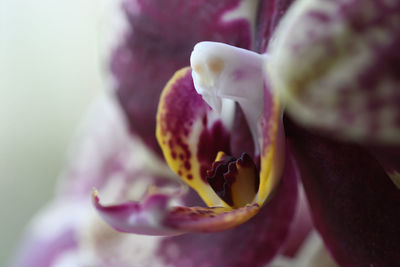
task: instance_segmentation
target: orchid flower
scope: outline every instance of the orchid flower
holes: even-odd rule
[[[99,266],[261,266],[268,263],[283,249],[291,235],[303,231],[294,224],[299,192],[298,181],[303,184],[315,226],[336,262],[344,266],[391,266],[399,262],[400,215],[399,166],[399,113],[398,67],[400,60],[392,52],[398,45],[398,2],[357,1],[299,0],[285,13],[291,1],[219,1],[215,3],[171,1],[127,1],[124,6],[131,28],[113,55],[112,70],[115,78],[119,101],[125,113],[131,134],[126,131],[126,123],[113,108],[111,119],[102,123],[108,130],[98,143],[90,144],[92,154],[79,156],[67,176],[79,179],[66,179],[62,186],[64,194],[47,210],[48,225],[64,225],[56,238],[32,238],[49,241],[44,246],[53,247],[58,253],[39,253],[28,246],[24,263],[41,262],[43,266],[51,266],[61,262],[76,266],[92,265]],[[114,233],[93,214],[89,215],[90,205],[85,197],[92,185],[99,189],[93,195],[95,207],[105,221],[118,231],[136,234]],[[58,211],[69,207],[72,219],[51,220]],[[104,156],[93,151],[114,139]],[[94,173],[85,163],[89,158],[96,159]],[[141,146],[139,138],[153,150],[152,154]],[[106,197],[120,204],[103,205]],[[139,248],[150,242],[153,246],[144,252]],[[163,155],[166,162],[175,173],[171,172],[163,161]],[[168,237],[151,237],[142,235],[164,235]],[[173,10],[177,15],[172,17],[168,10]],[[192,68],[179,69],[190,63]],[[37,255],[41,256],[41,261],[34,261]],[[161,149],[156,145],[155,132]]]

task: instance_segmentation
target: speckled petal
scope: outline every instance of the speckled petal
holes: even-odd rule
[[[124,8],[128,22],[129,29],[112,55],[111,62],[111,68],[116,84],[117,95],[127,115],[131,130],[139,135],[154,150],[159,151],[158,145],[154,137],[155,125],[155,117],[159,96],[163,88],[174,72],[183,67],[189,65],[189,57],[194,45],[200,41],[206,40],[222,42],[249,49],[252,45],[251,40],[256,13],[257,1],[233,0],[207,1],[209,0],[191,1],[174,0],[170,1],[161,1],[151,0],[147,1],[125,0]]]
[[[212,163],[215,159],[218,152],[223,151],[228,154],[229,152],[229,142],[230,136],[219,116],[213,111],[196,91],[193,84],[190,68],[184,68],[176,73],[173,78],[169,81],[161,96],[157,118],[157,137],[164,154],[165,159],[174,172],[178,174],[184,181],[197,191],[208,206],[216,206],[229,207],[217,195],[206,180],[206,171],[210,168]]]
[[[396,266],[400,261],[399,245],[400,241],[400,191],[391,181],[378,161],[371,156],[366,149],[354,144],[337,142],[312,134],[288,121],[284,123],[300,170],[305,190],[310,204],[314,225],[321,234],[325,243],[335,259],[342,266]]]
[[[280,186],[277,190],[273,199],[261,209],[259,213],[247,222],[233,229],[219,233],[207,234],[188,234],[164,239],[157,255],[162,258],[166,263],[176,267],[184,267],[193,266],[212,267],[216,266],[223,267],[246,267],[250,266],[255,267],[263,266],[273,259],[286,239],[290,225],[294,216],[297,197],[297,173],[292,159],[288,158],[283,177]]]
[[[319,129],[337,137],[358,142],[381,144],[400,144],[400,58],[398,52],[400,48],[400,1],[362,0],[347,1],[343,0],[334,1],[326,0],[305,0],[295,2],[281,22],[270,44],[269,51],[271,55],[270,65],[268,66],[269,76],[275,90],[280,92],[287,105],[287,110],[293,118],[305,126]]]

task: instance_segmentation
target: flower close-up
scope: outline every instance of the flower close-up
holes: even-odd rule
[[[102,95],[91,109],[73,145],[69,163],[63,172],[56,197],[31,223],[27,236],[15,262],[15,266],[202,266],[397,266],[400,262],[400,60],[396,50],[400,47],[400,2],[373,0],[271,0],[187,1],[125,0],[121,6],[125,22],[122,32],[115,38],[108,65],[112,90]]]

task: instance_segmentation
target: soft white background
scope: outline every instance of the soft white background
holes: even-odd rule
[[[96,94],[104,88],[104,75],[106,66],[100,52],[101,38],[100,34],[105,10],[104,1],[88,0],[50,0],[32,1],[0,0],[0,219],[0,266],[4,266],[14,252],[28,221],[46,201],[52,197],[57,177],[66,160],[65,155],[68,144],[81,117]]]

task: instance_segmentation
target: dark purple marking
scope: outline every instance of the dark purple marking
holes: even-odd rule
[[[220,121],[216,121],[210,129],[204,128],[199,138],[199,142],[197,146],[197,157],[198,161],[203,168],[209,169],[212,163],[215,159],[218,152],[223,150],[226,154],[230,154],[230,136],[226,129]],[[204,182],[206,177],[204,175],[204,171],[200,171]]]
[[[177,156],[175,152],[173,150],[171,153],[171,157],[174,159],[176,159]]]
[[[233,156],[224,155],[220,160],[213,163],[210,170],[207,171],[207,175],[206,180],[221,199],[225,201],[228,205],[233,206],[233,202],[232,198],[231,187],[237,173],[237,169],[235,164],[236,160]]]
[[[185,168],[190,169],[189,161],[192,155],[189,147],[185,140],[189,133],[192,122],[202,116],[204,116],[209,109],[208,105],[203,101],[201,96],[197,94],[193,84],[190,70],[185,74],[181,79],[177,80],[164,99],[163,106],[165,113],[161,119],[162,123],[160,126],[162,132],[169,132],[171,135],[168,145],[172,150],[177,151],[176,145],[178,147],[183,151],[179,153],[179,159],[184,162]]]
[[[127,116],[131,131],[139,136],[152,148],[162,155],[154,135],[155,129],[155,119],[159,96],[163,88],[174,72],[183,67],[189,65],[190,54],[195,44],[205,40],[222,42],[236,46],[249,49],[251,45],[251,34],[249,22],[241,18],[226,22],[221,19],[226,13],[239,5],[240,1],[236,0],[204,1],[186,1],[182,0],[162,1],[155,0],[141,1],[125,0],[123,6],[128,22],[129,31],[123,37],[118,46],[112,54],[110,67],[116,81],[116,92],[119,100]],[[171,17],[171,10],[175,12]]]
[[[241,157],[238,159],[228,155],[224,155],[219,161],[215,161],[212,165],[210,169],[206,171],[206,180],[221,199],[231,206],[233,206],[233,202],[231,188],[232,184],[237,180],[238,170],[236,164],[246,168],[253,168],[254,172],[254,179],[256,180],[255,193],[258,191],[259,181],[259,172],[256,167],[250,156],[246,153],[242,153]]]
[[[185,169],[190,170],[191,169],[191,165],[189,161],[185,161],[184,164]]]

